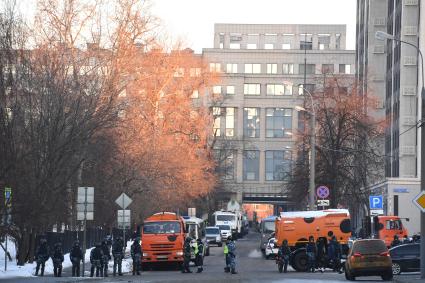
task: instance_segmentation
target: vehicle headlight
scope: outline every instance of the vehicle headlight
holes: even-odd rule
[[[143,257],[147,257],[149,255],[147,254],[149,253],[143,252]]]
[[[183,256],[183,251],[177,251],[176,254],[178,256]]]

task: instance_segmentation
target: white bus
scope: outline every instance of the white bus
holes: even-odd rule
[[[209,247],[206,239],[206,235],[205,230],[206,224],[204,220],[196,217],[183,216],[184,221],[187,235],[188,236],[195,240],[195,241],[200,238],[203,242],[205,251],[204,250],[204,255],[207,256],[209,255]]]

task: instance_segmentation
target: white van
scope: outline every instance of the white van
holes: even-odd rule
[[[183,216],[184,221],[187,235],[193,239],[193,244],[194,244],[196,240],[200,238],[202,241],[204,245],[204,256],[209,256],[209,246],[206,238],[205,227],[205,221],[202,219],[195,217],[191,217]]]

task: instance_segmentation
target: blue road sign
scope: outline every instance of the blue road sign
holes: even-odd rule
[[[383,196],[381,195],[379,196],[369,196],[370,209],[383,209]]]
[[[323,186],[319,186],[316,190],[316,195],[320,198],[324,199],[328,197],[329,195],[329,188],[325,186],[321,185]]]

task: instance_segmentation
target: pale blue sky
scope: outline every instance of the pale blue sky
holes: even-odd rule
[[[199,54],[203,48],[211,48],[213,44],[213,35],[214,23],[247,23],[270,24],[347,24],[347,49],[355,49],[356,0],[350,0],[150,0],[153,13],[161,19],[165,29],[173,39],[182,39],[186,46],[192,48]],[[35,7],[36,0],[16,0],[24,14],[31,16]]]

